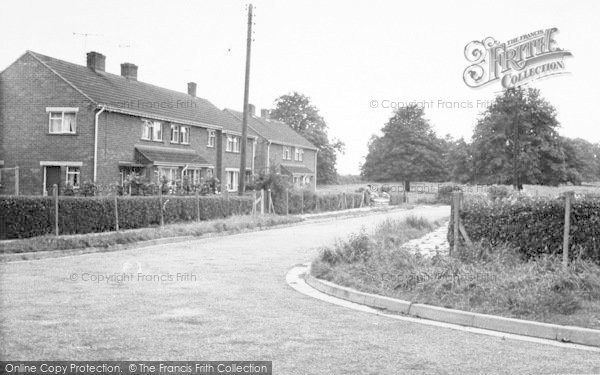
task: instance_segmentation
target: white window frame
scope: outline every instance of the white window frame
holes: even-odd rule
[[[303,161],[303,157],[304,151],[303,149],[299,147],[295,147],[294,160],[297,161]]]
[[[215,146],[216,136],[215,130],[208,130],[208,134],[207,147],[213,147]]]
[[[226,180],[227,184],[226,187],[229,192],[233,192],[238,190],[239,184],[239,169],[228,169],[230,168],[226,169]]]
[[[236,153],[240,153],[240,137],[233,135],[227,135],[226,150],[228,152]]]
[[[77,134],[77,115],[80,108],[62,107],[47,107],[46,110],[48,114],[48,134]],[[72,131],[69,130],[65,131],[65,114],[74,114],[75,117]],[[52,131],[52,120],[57,120],[60,118],[61,121],[60,126],[60,131]]]
[[[144,140],[152,140],[153,129],[153,125],[151,121],[146,120],[142,120],[142,134],[141,139]]]
[[[66,176],[65,181],[66,185],[70,184],[70,178],[68,178],[72,175],[77,177],[73,179],[77,181],[76,185],[75,183],[71,184],[72,188],[79,188],[81,183],[80,179],[81,173],[81,168],[77,166],[67,166],[66,169]]]
[[[158,142],[162,142],[163,140],[163,130],[162,123],[158,121],[152,121],[152,140]],[[157,132],[161,136],[159,137],[156,136]],[[158,129],[158,132],[155,130]]]
[[[190,134],[191,128],[188,126],[180,126],[180,143],[182,144],[186,144],[186,145],[190,143]],[[185,133],[185,138],[184,136]],[[185,132],[184,130],[185,128]]]
[[[291,160],[291,151],[289,146],[283,146],[283,160]]]
[[[179,143],[180,141],[180,126],[175,124],[171,124],[170,128],[171,132],[171,143]]]

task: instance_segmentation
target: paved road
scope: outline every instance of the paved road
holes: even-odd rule
[[[600,373],[600,357],[597,353],[492,337],[391,319],[329,304],[298,293],[285,283],[285,275],[292,266],[311,260],[320,245],[333,243],[335,238],[375,224],[384,218],[418,214],[430,218],[448,216],[447,206],[314,223],[279,229],[110,253],[103,253],[2,265],[0,280],[1,293],[0,354],[1,359],[60,359],[79,360],[106,359],[151,360],[181,359],[190,360],[272,360],[276,374],[390,374],[417,373]],[[164,279],[151,281],[134,279],[96,283],[88,280],[94,276],[140,272],[147,277],[157,275]],[[178,274],[189,274],[190,281],[176,280]],[[164,280],[172,274],[174,281]]]

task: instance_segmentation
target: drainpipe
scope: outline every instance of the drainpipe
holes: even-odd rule
[[[96,183],[97,177],[97,165],[98,143],[98,129],[99,117],[106,109],[107,108],[103,106],[96,114],[95,116],[94,131],[94,157],[93,178],[93,182]]]
[[[256,149],[256,137],[253,141],[252,146],[252,152],[251,169],[251,173],[254,174],[255,165]]]

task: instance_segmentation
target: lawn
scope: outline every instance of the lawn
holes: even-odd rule
[[[404,243],[424,231],[433,230],[437,224],[413,218],[409,220],[383,223],[372,233],[360,232],[330,248],[323,249],[318,259],[313,262],[313,275],[326,280],[363,291],[431,305],[543,322],[600,329],[600,266],[588,261],[579,260],[572,262],[568,269],[563,269],[559,258],[547,256],[532,260],[524,260],[517,250],[505,247],[491,248],[479,243],[474,250],[462,249],[460,253],[452,257],[437,255],[429,259],[400,247]]]

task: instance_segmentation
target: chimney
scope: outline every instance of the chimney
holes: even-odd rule
[[[104,72],[105,70],[105,65],[106,57],[100,53],[92,51],[87,53],[87,67],[94,70],[95,71],[100,71]]]
[[[269,119],[270,111],[269,109],[261,109],[261,118],[265,119]]]
[[[197,85],[195,82],[189,82],[188,85],[188,95],[195,97],[196,97],[196,93]]]
[[[126,78],[129,79],[133,80],[137,80],[137,74],[138,68],[135,64],[129,63],[122,63],[121,66],[121,75]]]
[[[254,116],[255,116],[256,109],[255,105],[251,104],[248,104],[248,111],[249,115]]]

